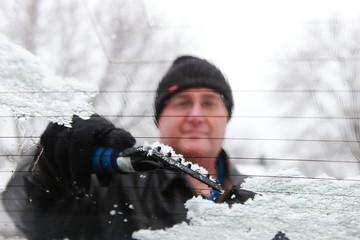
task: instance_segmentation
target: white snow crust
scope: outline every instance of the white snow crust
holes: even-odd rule
[[[70,125],[72,115],[76,114],[84,118],[89,117],[94,111],[92,106],[89,102],[89,98],[95,95],[97,88],[91,84],[83,82],[79,82],[71,78],[62,78],[56,75],[47,67],[43,64],[40,59],[21,47],[12,43],[4,36],[0,34],[0,107],[7,110],[11,110],[14,115],[20,117],[33,116],[47,116],[50,121],[57,122],[61,124]]]
[[[254,200],[250,200],[243,204],[235,204],[231,207],[227,204],[216,204],[209,200],[205,200],[200,197],[195,197],[186,202],[185,206],[188,210],[187,217],[191,219],[189,224],[184,222],[164,230],[152,230],[148,229],[138,231],[133,234],[134,238],[143,240],[164,239],[175,239],[179,240],[192,239],[223,239],[269,240],[273,238],[278,231],[282,231],[291,240],[303,239],[332,240],[358,240],[360,236],[360,177],[343,180],[335,180],[323,175],[316,179],[306,178],[294,170],[283,170],[276,172],[271,172],[271,177],[248,178],[242,188],[258,193]]]
[[[208,171],[204,168],[195,163],[193,163],[190,161],[186,161],[182,154],[178,154],[176,153],[171,146],[165,145],[159,142],[154,142],[153,144],[149,144],[149,143],[145,141],[143,145],[143,147],[151,147],[152,149],[156,149],[159,147],[161,148],[160,152],[165,155],[169,153],[171,153],[171,156],[175,159],[181,159],[181,164],[187,166],[189,163],[191,167],[191,170],[195,171],[203,175],[209,174],[208,173]],[[213,180],[214,182],[214,180],[210,175],[209,179]],[[150,152],[147,154],[151,156],[152,152]]]

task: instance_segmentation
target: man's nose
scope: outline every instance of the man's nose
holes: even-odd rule
[[[193,105],[188,115],[188,121],[192,124],[197,124],[201,123],[204,119],[204,113],[201,104],[197,103]]]

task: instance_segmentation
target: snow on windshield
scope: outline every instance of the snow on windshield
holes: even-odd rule
[[[359,239],[360,233],[359,223],[360,217],[360,177],[344,180],[332,179],[326,176],[321,176],[316,179],[310,179],[293,170],[276,171],[266,174],[273,177],[266,177],[248,178],[242,188],[258,193],[254,200],[250,200],[243,204],[235,204],[230,207],[226,204],[217,204],[199,197],[187,201],[186,206],[188,210],[187,217],[191,219],[189,224],[184,222],[165,230],[140,230],[132,235],[137,239],[145,240],[166,239],[223,239],[244,239],[249,240],[272,239],[278,231],[285,233],[290,240],[303,239],[343,239],[352,240]]]
[[[89,117],[93,112],[93,108],[88,99],[96,93],[96,87],[88,83],[80,82],[70,78],[61,78],[57,76],[48,68],[42,64],[38,58],[22,48],[12,43],[5,37],[0,34],[0,106],[4,109],[9,110],[16,116],[47,116],[49,120],[62,124],[69,125],[72,114],[77,114],[83,117]]]

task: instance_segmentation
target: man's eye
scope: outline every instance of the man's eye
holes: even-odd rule
[[[213,101],[205,101],[205,103],[204,101],[202,105],[205,107],[212,107],[216,105]]]
[[[188,101],[178,101],[176,104],[177,106],[182,107],[186,107],[191,105],[192,104]]]

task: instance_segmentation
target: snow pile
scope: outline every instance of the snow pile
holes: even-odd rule
[[[248,178],[243,188],[259,193],[254,201],[250,200],[244,204],[234,204],[231,208],[226,204],[216,204],[209,200],[205,200],[200,197],[194,198],[186,202],[190,224],[182,223],[165,230],[141,230],[134,233],[133,237],[144,240],[159,239],[236,239],[258,240],[262,239],[269,240],[273,238],[278,231],[283,231],[290,240],[303,239],[344,239],[351,240],[359,239],[360,233],[359,223],[360,219],[360,178],[343,180],[337,180],[322,176],[316,179],[305,178],[295,171],[289,170],[272,173],[272,177]]]
[[[145,148],[149,147],[154,150],[160,149],[159,151],[165,156],[169,154],[175,159],[180,159],[180,163],[185,166],[190,166],[190,169],[204,176],[208,174],[208,171],[204,168],[195,163],[189,162],[191,161],[186,161],[182,154],[178,154],[176,153],[171,146],[165,145],[159,142],[156,142],[152,144],[149,144],[149,143],[145,141],[143,145],[144,149]],[[216,181],[210,176],[209,175],[209,179],[213,181]],[[151,151],[147,154],[150,156],[151,156],[152,152]]]
[[[88,117],[94,112],[93,107],[88,103],[89,97],[93,96],[97,90],[94,86],[87,83],[78,83],[75,79],[67,78],[63,79],[55,75],[50,69],[43,65],[39,59],[24,49],[12,43],[0,34],[0,107],[7,110],[11,110],[15,116],[48,116],[49,120],[62,124],[69,125],[72,114],[77,114],[82,117]]]

